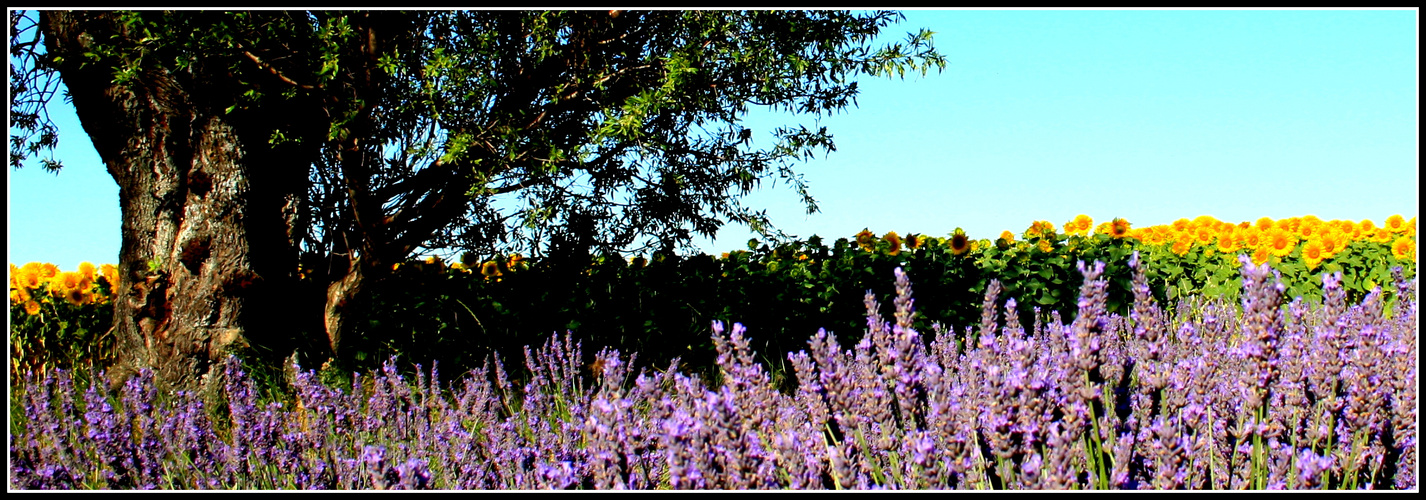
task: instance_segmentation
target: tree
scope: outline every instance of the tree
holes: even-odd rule
[[[458,249],[489,255],[521,250],[550,263],[581,263],[593,252],[687,249],[694,233],[710,235],[727,222],[744,224],[768,237],[779,235],[764,213],[739,204],[740,197],[769,179],[787,181],[813,213],[817,205],[792,165],[835,148],[827,128],[795,124],[771,130],[772,144],[759,149],[742,120],[754,105],[815,118],[855,106],[856,75],[900,76],[946,65],[925,29],[901,42],[874,49],[873,38],[902,15],[894,12],[772,11],[120,12],[39,11],[37,16],[11,13],[11,165],[55,147],[57,132],[41,110],[62,80],[81,122],[119,187],[124,221],[115,323],[128,369],[155,366],[162,381],[190,386],[228,346],[244,341],[287,352],[323,331],[322,346],[339,356],[343,337],[357,332],[345,319],[360,306],[363,292],[418,250]],[[320,263],[323,291],[303,290],[296,276],[300,261]],[[58,171],[60,163],[42,158],[46,168]]]

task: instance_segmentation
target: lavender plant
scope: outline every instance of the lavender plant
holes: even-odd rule
[[[1324,275],[1322,304],[1288,301],[1271,269],[1244,262],[1242,304],[1186,299],[1170,312],[1154,302],[1137,253],[1132,257],[1134,304],[1127,317],[1106,312],[1103,263],[1078,265],[1084,278],[1075,319],[1067,326],[1053,312],[1024,327],[1014,297],[1001,301],[999,284],[992,281],[983,300],[982,322],[964,333],[936,324],[928,337],[911,326],[916,313],[909,279],[896,269],[895,318],[887,322],[869,293],[866,335],[846,350],[831,331],[818,331],[803,350],[786,355],[797,387],[784,393],[752,353],[744,326],[713,324],[718,384],[681,372],[677,360],[663,370],[635,369],[635,358],[605,348],[586,368],[581,345],[565,335],[527,352],[524,376],[516,382],[496,359],[448,385],[435,366],[407,378],[390,359],[380,371],[341,388],[321,384],[315,372],[296,370],[291,401],[260,404],[250,375],[231,357],[215,384],[218,400],[191,393],[162,394],[146,372],[111,393],[104,385],[77,386],[72,372],[30,375],[11,393],[10,486],[16,489],[1135,489],[1416,489],[1417,452],[1415,283],[1396,274],[1400,300],[1385,310],[1377,290],[1359,304],[1347,305],[1339,274]]]

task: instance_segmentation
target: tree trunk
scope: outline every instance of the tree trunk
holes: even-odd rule
[[[207,75],[199,64],[188,70],[170,70],[159,57],[148,58],[131,84],[115,83],[112,60],[87,61],[84,54],[123,29],[113,12],[49,12],[41,13],[48,53],[64,57],[59,69],[82,124],[120,190],[122,233],[119,282],[115,288],[114,323],[121,353],[120,365],[111,375],[111,381],[122,380],[139,368],[152,367],[161,381],[172,388],[193,388],[229,349],[250,343],[280,350],[303,324],[294,295],[298,253],[295,208],[304,192],[312,158],[306,147],[270,147],[261,120],[256,111],[227,113],[236,96],[221,63]]]
[[[363,264],[359,258],[350,260],[346,273],[338,279],[334,279],[327,289],[326,304],[324,311],[324,323],[330,349],[334,356],[340,356],[339,348],[345,334],[351,334],[353,330],[350,319],[359,309],[359,300],[363,298],[364,279]]]

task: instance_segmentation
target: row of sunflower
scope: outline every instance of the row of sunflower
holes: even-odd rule
[[[478,274],[488,280],[500,281],[506,273],[528,270],[530,266],[529,261],[519,253],[512,253],[506,258],[491,259],[482,261],[472,253],[467,252],[462,255],[460,260],[447,266],[444,260],[436,256],[429,256],[422,260],[394,264],[391,269],[395,272],[412,271],[419,273],[443,272],[447,271],[459,274]]]
[[[52,263],[31,262],[20,267],[10,263],[10,300],[12,305],[20,305],[28,315],[38,315],[46,304],[66,303],[76,307],[107,303],[110,299],[109,289],[117,280],[117,267],[111,264],[104,264],[97,267],[89,262],[82,262],[75,271],[62,271]],[[105,281],[101,287],[100,279]]]
[[[1063,224],[1063,237],[1102,235],[1116,240],[1128,238],[1143,246],[1165,248],[1182,257],[1195,249],[1226,256],[1247,253],[1257,265],[1271,260],[1275,265],[1296,251],[1307,268],[1312,269],[1344,252],[1354,242],[1388,244],[1394,259],[1414,262],[1416,253],[1416,218],[1406,219],[1399,214],[1388,217],[1380,227],[1369,219],[1358,222],[1347,220],[1325,221],[1313,215],[1276,220],[1266,217],[1250,222],[1229,223],[1206,215],[1191,219],[1178,219],[1171,224],[1132,229],[1129,222],[1120,218],[1094,226],[1092,218],[1082,214]],[[89,262],[82,262],[75,271],[61,271],[55,264],[31,262],[21,266],[10,265],[10,301],[35,316],[51,298],[75,306],[108,303],[108,287],[101,287],[98,279],[102,277],[110,284],[117,282],[117,268],[111,264],[96,266]],[[1003,231],[993,243],[988,240],[972,240],[959,227],[946,238],[912,233],[903,238],[892,230],[879,238],[867,228],[856,235],[855,242],[860,249],[870,252],[880,251],[892,256],[900,255],[903,248],[913,252],[932,245],[944,246],[951,255],[961,256],[992,246],[1004,251],[1013,245],[1032,246],[1045,254],[1052,252],[1057,242],[1057,227],[1048,221],[1035,221],[1021,236],[1025,241],[1019,241],[1011,231]],[[438,256],[392,266],[394,271],[406,268],[438,272],[446,270],[498,280],[507,272],[530,269],[529,260],[517,252],[504,259],[480,261],[468,253],[448,268]],[[648,263],[642,256],[629,257],[630,265],[638,269]],[[798,253],[794,258],[806,261],[807,253]],[[732,254],[724,253],[720,256],[726,260]]]
[[[1110,309],[1123,313],[1132,299],[1128,256],[1140,251],[1155,296],[1163,302],[1197,294],[1232,299],[1241,287],[1239,255],[1275,266],[1292,296],[1319,298],[1322,272],[1342,272],[1351,300],[1358,300],[1378,284],[1392,297],[1392,267],[1402,266],[1408,279],[1415,275],[1415,218],[1388,217],[1383,224],[1302,217],[1229,223],[1207,216],[1137,229],[1122,218],[1098,223],[1082,214],[1059,226],[1038,220],[1018,234],[1006,230],[994,239],[975,239],[959,228],[943,237],[922,234],[874,233],[869,230],[826,244],[818,237],[772,245],[750,240],[748,249],[715,256],[597,256],[585,272],[569,277],[517,254],[495,257],[464,255],[454,263],[431,257],[395,265],[393,286],[382,287],[371,311],[368,359],[380,360],[396,352],[416,358],[442,356],[443,367],[482,360],[470,345],[518,354],[522,345],[537,345],[551,331],[578,330],[594,344],[639,352],[654,359],[708,352],[706,325],[713,320],[757,325],[759,341],[769,350],[803,347],[807,332],[825,327],[849,340],[865,327],[865,294],[869,289],[878,297],[894,297],[893,268],[903,267],[915,287],[918,329],[929,332],[933,323],[962,327],[979,323],[982,296],[992,279],[1002,283],[1001,301],[1016,298],[1024,323],[1032,324],[1034,310],[1059,312],[1066,321],[1074,315],[1081,278],[1075,262],[1106,261]],[[96,326],[107,320],[107,283],[112,282],[113,266],[85,266],[69,274],[43,263],[11,268],[12,323],[17,327],[46,329],[41,342],[57,346],[59,322],[74,311],[91,311]],[[47,307],[59,314],[36,313]]]
[[[816,285],[859,289],[880,279],[871,263],[883,260],[909,266],[935,264],[939,274],[923,278],[940,281],[976,282],[963,288],[972,294],[983,292],[990,279],[999,279],[1008,292],[1022,294],[1048,308],[1069,305],[1078,279],[1075,261],[1105,260],[1113,273],[1127,281],[1126,256],[1136,250],[1146,255],[1150,278],[1156,281],[1161,298],[1171,299],[1188,294],[1204,293],[1231,299],[1240,285],[1238,255],[1246,255],[1256,264],[1269,263],[1280,271],[1295,297],[1319,298],[1322,271],[1342,272],[1351,297],[1359,298],[1380,284],[1390,293],[1391,267],[1404,264],[1409,275],[1414,273],[1416,219],[1393,214],[1378,226],[1374,221],[1327,220],[1311,215],[1274,220],[1265,216],[1255,221],[1225,222],[1211,216],[1179,219],[1169,224],[1135,228],[1123,217],[1097,223],[1083,213],[1058,227],[1049,221],[1035,221],[1019,235],[1005,230],[995,239],[972,239],[959,227],[944,237],[913,233],[903,236],[893,231],[880,236],[868,229],[825,248],[818,237],[769,247],[751,239],[748,250],[722,253],[722,279],[748,272],[786,272],[806,276],[848,275],[854,270],[866,276],[853,283],[823,283]],[[449,269],[472,275],[477,268],[487,281],[500,281],[505,272],[528,267],[530,262],[517,254],[507,260],[497,259],[478,264],[468,256]],[[629,268],[641,269],[650,262],[641,256],[628,257]],[[867,254],[866,258],[853,258],[855,253]]]
[[[1310,270],[1347,250],[1354,241],[1389,245],[1393,256],[1398,260],[1415,261],[1416,217],[1407,220],[1400,215],[1389,216],[1382,227],[1368,219],[1358,222],[1347,220],[1325,221],[1312,215],[1276,220],[1265,217],[1253,222],[1227,223],[1205,215],[1192,220],[1181,219],[1170,225],[1155,226],[1131,232],[1132,236],[1149,245],[1168,246],[1175,254],[1185,255],[1194,247],[1202,247],[1224,254],[1248,253],[1257,265],[1270,261],[1276,263],[1297,252]]]
[[[1240,285],[1238,256],[1247,256],[1256,264],[1268,263],[1281,273],[1291,295],[1319,299],[1322,272],[1342,272],[1349,296],[1358,299],[1380,284],[1390,296],[1391,267],[1403,266],[1407,275],[1414,275],[1416,252],[1416,219],[1393,214],[1380,226],[1373,221],[1327,220],[1311,215],[1274,220],[1265,216],[1255,221],[1225,222],[1210,216],[1180,219],[1168,224],[1137,228],[1121,217],[1096,225],[1091,217],[1082,214],[1064,223],[1062,229],[1048,221],[1035,221],[1019,235],[1005,230],[995,239],[970,240],[959,228],[945,239],[914,234],[903,237],[892,231],[880,237],[865,229],[854,237],[855,246],[867,254],[878,254],[913,262],[916,255],[942,253],[975,261],[981,280],[977,287],[981,291],[989,279],[999,279],[1010,293],[1027,294],[1046,307],[1067,306],[1065,285],[1076,281],[1074,265],[1077,260],[1103,260],[1109,263],[1110,273],[1128,277],[1123,262],[1132,250],[1145,254],[1149,277],[1160,285],[1161,298],[1171,299],[1188,294],[1204,294],[1232,299]]]
[[[113,310],[107,307],[111,302],[112,284],[118,281],[117,268],[110,264],[97,266],[88,262],[81,263],[75,271],[61,271],[55,264],[31,262],[22,266],[10,265],[11,330],[9,339],[11,354],[10,368],[13,382],[21,380],[19,374],[30,371],[60,368],[84,372],[90,367],[102,369],[114,361],[116,341],[110,331]]]
[[[1358,222],[1347,220],[1325,221],[1313,215],[1276,220],[1264,216],[1255,222],[1226,223],[1210,216],[1176,220],[1172,224],[1135,228],[1125,219],[1119,218],[1093,226],[1093,219],[1082,214],[1063,224],[1064,237],[1102,235],[1115,239],[1131,238],[1142,245],[1164,247],[1181,256],[1199,247],[1223,254],[1246,252],[1258,265],[1271,260],[1276,264],[1302,246],[1301,258],[1312,268],[1344,251],[1352,243],[1358,241],[1389,244],[1392,253],[1398,260],[1415,261],[1416,217],[1407,220],[1399,214],[1388,217],[1384,226],[1378,226],[1369,219]],[[988,240],[970,241],[962,230],[958,229],[945,239],[913,234],[903,238],[893,231],[878,238],[871,230],[864,230],[856,235],[857,246],[866,251],[882,250],[890,255],[898,255],[903,248],[913,251],[930,244],[943,244],[957,256],[992,245]],[[1047,253],[1052,251],[1057,230],[1055,225],[1047,221],[1035,221],[1021,236],[1027,240],[1034,240],[1036,248]],[[1007,230],[992,244],[1003,249],[1018,242],[1015,234]]]

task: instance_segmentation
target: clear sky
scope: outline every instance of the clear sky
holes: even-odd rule
[[[807,216],[793,190],[769,184],[745,200],[750,206],[766,208],[776,226],[795,236],[850,237],[862,229],[943,236],[960,226],[974,238],[995,238],[1003,229],[1020,233],[1035,219],[1063,223],[1081,212],[1101,221],[1123,216],[1138,228],[1206,214],[1232,222],[1313,214],[1322,218],[1383,221],[1390,214],[1419,214],[1418,10],[1037,11],[935,10],[906,12],[907,20],[890,28],[888,42],[923,27],[935,31],[935,44],[949,61],[944,72],[903,80],[860,79],[859,107],[821,121],[835,136],[838,151],[799,166],[822,212]],[[33,165],[8,172],[8,262],[48,261],[68,270],[82,261],[117,262],[119,244],[118,191],[65,103],[50,108],[61,128],[61,149],[55,154],[67,167],[56,177]],[[716,240],[694,240],[704,252],[713,254],[746,247],[750,232],[737,226],[722,229]],[[757,115],[747,122],[756,131],[769,131],[786,116]]]

